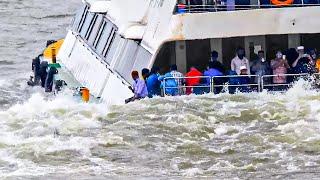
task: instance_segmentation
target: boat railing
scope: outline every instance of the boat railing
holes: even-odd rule
[[[209,1],[207,2],[202,4],[194,5],[189,1],[191,0],[186,0],[186,2],[184,3],[180,3],[176,5],[176,12],[177,14],[186,13],[203,13],[208,12],[229,11],[245,10],[260,9],[274,8],[293,7],[297,7],[316,6],[320,6],[320,0],[317,0],[312,3],[305,2],[305,0],[302,0],[301,3],[295,3],[288,5],[283,5],[281,6],[272,4],[270,1],[266,2],[267,1],[257,1],[257,4],[244,4],[246,3],[238,4],[230,4],[226,3],[223,1],[215,1],[217,0]]]
[[[258,75],[238,75],[216,76],[212,77],[206,76],[182,77],[167,77],[162,80],[162,92],[164,96],[170,95],[170,96],[194,94],[219,93],[223,91],[225,92],[234,93],[237,91],[244,92],[260,92],[264,90],[278,91],[282,91],[286,90],[292,86],[294,82],[298,81],[300,78],[307,80],[313,79],[315,84],[320,85],[320,73],[310,74],[305,73],[303,74],[291,74],[269,75],[260,76]],[[275,83],[273,79],[278,77],[285,77],[283,83]],[[177,83],[169,83],[167,82],[173,80]],[[243,78],[245,78],[245,83],[242,82]]]

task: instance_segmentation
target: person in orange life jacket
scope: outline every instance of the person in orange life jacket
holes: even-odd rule
[[[145,81],[139,78],[139,73],[137,71],[133,71],[131,74],[132,78],[134,81],[133,87],[130,87],[134,94],[134,96],[130,98],[125,100],[125,103],[133,102],[133,101],[142,99],[148,96],[147,86],[146,85]]]
[[[186,87],[187,86],[196,86],[200,84],[200,82],[201,78],[198,76],[202,76],[202,73],[195,68],[196,67],[191,67],[189,72],[184,76],[188,78],[185,78]],[[191,90],[196,87],[187,87],[186,90],[186,94],[189,95],[194,92]],[[190,78],[190,77],[194,77],[195,78]]]

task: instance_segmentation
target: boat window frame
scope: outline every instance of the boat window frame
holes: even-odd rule
[[[91,12],[87,13],[86,18],[84,20],[81,30],[79,32],[80,36],[84,39],[86,39],[87,34],[91,26],[93,21],[94,21],[95,17],[96,14],[94,13],[89,13]],[[84,25],[89,26],[85,29],[82,28],[84,28]],[[91,16],[88,16],[89,15]]]
[[[83,14],[82,12],[82,16],[78,26],[77,27],[76,31],[77,31],[79,34],[83,26],[84,21],[88,13],[89,7],[90,6],[86,5]]]

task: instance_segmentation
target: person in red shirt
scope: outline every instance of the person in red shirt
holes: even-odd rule
[[[189,72],[185,75],[186,79],[185,78],[186,86],[196,86],[200,84],[200,82],[201,78],[198,76],[202,76],[202,73],[195,68],[196,67],[191,67]],[[193,87],[187,87],[186,90],[186,94],[189,95],[192,93],[193,93]],[[192,78],[193,77],[195,78]]]

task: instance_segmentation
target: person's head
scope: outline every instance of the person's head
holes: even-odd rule
[[[212,51],[211,56],[212,60],[215,61],[217,60],[219,55],[217,51]]]
[[[237,50],[237,56],[241,59],[243,59],[245,56],[245,49],[241,47],[240,46]]]
[[[301,55],[303,55],[305,51],[304,50],[304,46],[301,46],[297,47],[297,52]]]
[[[145,68],[143,68],[141,72],[141,74],[144,80],[145,79],[150,75],[148,74],[150,73],[149,69]]]
[[[281,51],[277,51],[276,55],[276,59],[280,59],[284,56],[283,55]]]
[[[246,66],[241,66],[240,69],[240,75],[247,75],[248,74],[247,71],[248,71]]]
[[[260,50],[258,53],[258,57],[261,59],[264,58],[264,51]]]
[[[139,78],[139,74],[138,71],[132,71],[131,75],[134,81],[135,80]]]
[[[177,66],[178,65],[174,64],[172,66],[171,64],[170,70],[173,71],[177,71]]]
[[[155,66],[153,68],[152,66],[151,73],[151,74],[155,74],[159,73],[160,69],[159,67]]]

